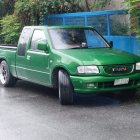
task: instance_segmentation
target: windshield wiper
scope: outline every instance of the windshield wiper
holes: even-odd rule
[[[82,47],[76,47],[74,48],[69,48],[72,49],[80,49]]]
[[[70,48],[71,49],[84,49],[89,47],[85,46],[87,47],[84,47],[78,46],[80,47]]]

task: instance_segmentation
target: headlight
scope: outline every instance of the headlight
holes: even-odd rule
[[[78,73],[85,73],[90,74],[91,73],[98,74],[99,72],[99,70],[97,66],[79,66],[77,67]]]
[[[136,70],[140,70],[140,62],[139,62],[137,63],[136,64]]]

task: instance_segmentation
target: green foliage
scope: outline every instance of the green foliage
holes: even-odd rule
[[[36,25],[43,24],[44,20],[44,16],[48,15],[46,14],[62,13],[82,11],[82,9],[79,5],[79,4],[82,0],[39,0],[0,0],[1,15],[0,16],[2,16],[6,15],[0,22],[0,38],[1,42],[10,43],[16,43],[16,42],[18,39],[20,31],[23,26],[30,25]]]
[[[3,15],[3,2],[4,1],[0,0],[0,19]]]
[[[2,38],[3,36],[3,41],[5,41],[1,43],[4,43],[17,44],[17,41],[19,37],[20,33],[20,24],[17,19],[18,18],[14,16],[16,15],[8,15],[4,17],[3,17],[1,21],[0,20],[1,27],[2,25],[2,29],[0,35]]]
[[[5,16],[7,14],[12,14],[14,9],[15,0],[0,0],[0,17]]]
[[[73,12],[82,11],[82,9],[79,5],[79,4],[81,0],[48,0],[18,0],[15,4],[15,13],[19,18],[22,24],[25,25],[37,25],[41,23],[42,25],[44,17],[45,16],[48,14],[62,13]]]
[[[99,10],[103,9],[106,5],[109,5],[111,0],[95,0],[95,1],[90,7],[91,10]]]
[[[131,30],[132,30],[134,35],[137,35],[140,39],[140,0],[125,0],[126,3],[129,9],[129,12],[131,16],[130,15],[131,26]]]
[[[80,7],[79,3],[83,0],[52,0],[54,1],[50,0],[47,0],[47,2],[44,0],[44,2],[41,2],[40,5],[40,10],[41,8],[40,13],[40,20],[42,24],[44,17],[45,16],[48,14],[65,13],[74,12],[83,11],[82,7]]]
[[[118,22],[119,23],[115,23],[111,24],[111,35],[128,35],[129,28],[127,24],[123,24]]]

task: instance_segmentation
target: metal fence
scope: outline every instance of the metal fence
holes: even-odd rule
[[[87,12],[72,13],[62,14],[58,14],[50,15],[46,16],[45,21],[45,25],[75,25],[80,26],[78,25],[85,26],[92,26],[98,30],[108,41],[113,41],[114,47],[115,48],[121,49],[135,54],[140,55],[140,43],[136,37],[132,36],[130,36],[130,32],[129,25],[130,27],[129,15],[126,11],[120,10],[109,10],[105,11]]]

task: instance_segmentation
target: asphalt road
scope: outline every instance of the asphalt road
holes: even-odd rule
[[[140,97],[138,94],[135,99],[123,99],[116,96],[107,96],[99,95],[88,97],[82,97],[76,98],[75,104],[71,106],[60,106],[56,92],[48,88],[41,86],[22,81],[19,81],[15,88],[4,88],[0,86],[0,140],[140,140]]]

